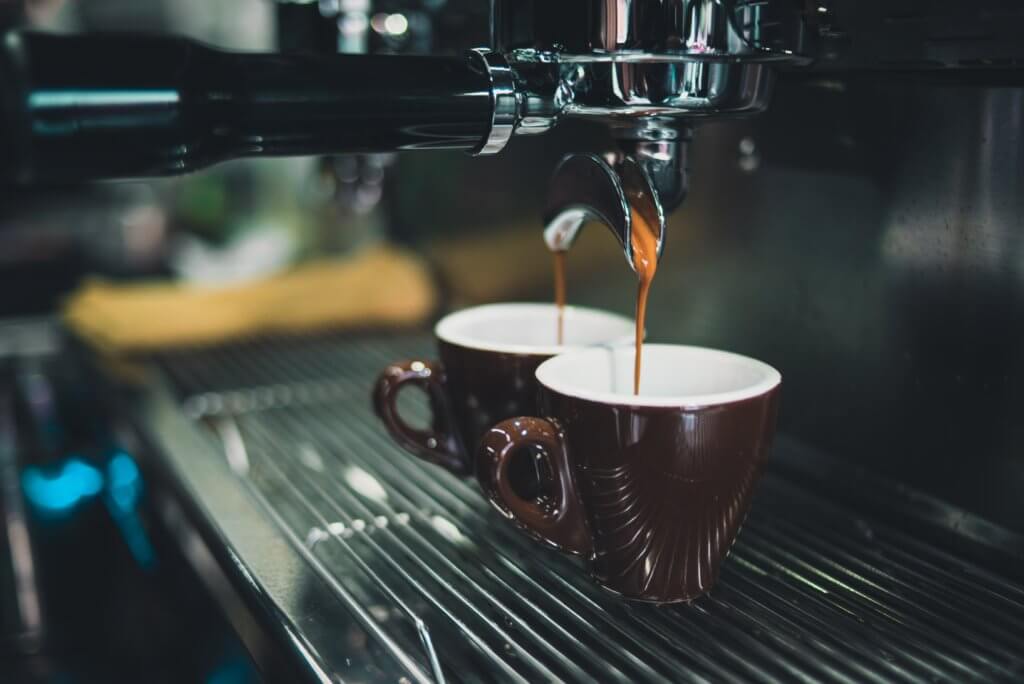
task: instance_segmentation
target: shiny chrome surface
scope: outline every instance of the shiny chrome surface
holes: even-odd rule
[[[498,0],[492,4],[492,43],[512,64],[517,99],[514,130],[522,134],[544,131],[566,116],[608,123],[627,158],[634,153],[654,192],[650,213],[664,229],[664,214],[679,205],[686,193],[686,145],[693,120],[759,113],[768,106],[775,75],[765,62],[783,60],[801,64],[807,18],[793,3],[774,1],[662,0],[576,0],[556,3],[525,0]],[[597,179],[584,189],[567,177],[565,164],[555,174],[545,219],[548,244],[568,246],[587,216],[602,220],[624,244],[627,260],[632,267],[628,237],[629,220],[622,221],[615,185],[598,166],[589,171]],[[656,146],[636,146],[632,141],[667,142]],[[497,145],[506,141],[503,132]]]
[[[165,499],[164,522],[181,533],[178,538],[189,558],[215,558],[233,584],[242,584],[249,611],[253,604],[277,641],[275,648],[283,649],[302,664],[310,679],[323,682],[378,677],[394,672],[397,667],[417,681],[427,681],[427,675],[408,662],[408,658],[376,624],[368,606],[333,578],[323,565],[305,549],[303,541],[282,520],[278,505],[268,506],[266,496],[232,470],[216,433],[185,417],[169,389],[156,383],[138,407],[143,441],[160,459],[158,466],[171,478],[172,488],[184,496],[183,500]],[[168,522],[183,519],[186,511],[199,511],[199,530],[180,522],[173,526]],[[211,589],[224,604],[224,596],[214,579]],[[196,568],[207,580],[209,575],[200,565]]]
[[[493,39],[498,49],[511,53],[521,60],[543,59],[546,53],[556,53],[562,62],[584,61],[635,62],[668,61],[788,60],[799,59],[806,46],[808,26],[817,20],[818,7],[800,7],[799,3],[773,0],[562,0],[556,3],[545,0],[497,0],[493,5]]]
[[[570,248],[583,224],[590,220],[598,221],[608,227],[622,247],[629,268],[634,269],[631,206],[641,213],[649,225],[658,227],[657,253],[659,260],[664,247],[666,213],[661,202],[660,195],[647,170],[630,157],[613,158],[614,167],[606,161],[594,155],[568,155],[558,166],[550,182],[544,217],[544,240],[551,251],[565,251]]]
[[[571,96],[563,101],[562,112],[565,116],[619,120],[627,118],[675,117],[684,119],[757,113],[767,107],[774,78],[771,69],[761,64],[707,63],[617,63],[595,62],[567,67],[565,77],[571,85]]]
[[[498,53],[485,49],[475,49],[470,52],[471,56],[479,60],[483,69],[489,76],[491,80],[492,114],[490,131],[474,153],[480,155],[492,155],[501,151],[511,138],[520,117],[514,75],[504,57]]]
[[[662,127],[658,118],[683,118],[745,114],[764,110],[770,97],[774,75],[763,63],[772,60],[803,62],[796,50],[804,44],[794,37],[789,47],[780,47],[780,38],[765,39],[772,32],[788,26],[790,33],[803,35],[805,18],[787,2],[719,2],[715,0],[678,0],[674,2],[582,0],[568,3],[495,2],[492,14],[494,49],[505,53],[520,77],[520,90],[532,98],[552,98],[555,112],[549,119],[563,115],[612,121],[642,117],[653,127]],[[556,72],[557,86],[549,87],[551,79],[540,79],[545,88],[530,87],[525,81],[535,73]]]
[[[638,167],[642,169],[655,195],[658,204],[666,215],[680,205],[686,197],[689,188],[688,147],[692,134],[689,128],[675,128],[670,130],[674,137],[663,139],[648,139],[649,131],[643,127],[633,130],[633,137],[626,138],[627,132],[620,133],[619,145],[625,157],[634,161]]]
[[[886,524],[848,490],[855,503],[841,505],[828,487],[844,488],[847,477],[833,477],[806,489],[799,465],[808,456],[798,444],[780,439],[746,524],[712,594],[689,605],[661,608],[626,603],[593,586],[570,559],[536,548],[495,515],[472,485],[403,456],[373,421],[366,395],[375,371],[396,356],[415,356],[430,351],[430,337],[356,338],[318,336],[167,354],[157,361],[176,392],[154,385],[143,404],[139,428],[161,447],[151,455],[170,466],[235,561],[230,569],[283,627],[281,645],[301,651],[319,679],[542,681],[774,681],[782,679],[847,682],[928,681],[936,679],[1014,679],[1024,667],[1020,636],[1024,621],[1024,585],[962,558],[910,529],[921,504],[905,507],[908,495],[858,478],[855,487],[884,492],[899,527]],[[210,425],[233,425],[249,466],[241,473],[229,468],[225,446]],[[209,416],[199,420],[185,419],[180,402],[205,394]],[[331,383],[331,395],[320,401],[310,392],[287,394],[293,383]],[[953,534],[965,516],[936,502],[945,512],[935,525]],[[1022,538],[1006,532],[1000,551],[1022,557]],[[239,405],[209,399],[229,394],[254,400]]]

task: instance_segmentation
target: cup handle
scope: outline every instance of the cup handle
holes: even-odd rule
[[[556,422],[540,418],[520,417],[501,421],[483,436],[478,451],[481,475],[491,479],[484,487],[492,504],[523,527],[529,534],[566,552],[587,557],[592,553],[592,541],[577,491],[563,432]],[[509,465],[514,454],[528,447],[537,448],[550,465],[557,487],[552,502],[524,499],[514,491],[509,478]]]
[[[445,468],[456,475],[467,476],[471,470],[454,430],[455,422],[445,390],[445,378],[442,365],[438,362],[409,360],[391,364],[378,377],[373,396],[375,411],[392,437],[407,450],[426,461]],[[401,388],[409,384],[419,387],[426,392],[430,403],[432,428],[423,430],[412,428],[398,413],[396,401]]]

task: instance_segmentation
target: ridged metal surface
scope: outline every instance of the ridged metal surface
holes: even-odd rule
[[[591,583],[576,562],[527,540],[487,506],[473,485],[410,457],[392,444],[370,412],[368,394],[377,371],[388,361],[433,352],[427,337],[369,338],[314,337],[163,355],[159,363],[173,380],[190,415],[202,418],[220,434],[229,461],[268,514],[330,584],[355,598],[387,636],[390,656],[412,679],[460,681],[865,681],[1020,680],[1024,675],[1024,585],[974,565],[891,526],[873,520],[869,511],[850,509],[801,488],[769,468],[758,490],[751,513],[712,593],[688,605],[661,608],[621,601]]]

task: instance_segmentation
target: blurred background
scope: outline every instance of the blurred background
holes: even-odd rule
[[[809,449],[947,501],[978,518],[1023,534],[1024,345],[1024,92],[1013,74],[999,79],[905,78],[899,74],[782,74],[770,109],[758,118],[703,125],[691,149],[691,194],[670,219],[666,249],[650,296],[649,340],[721,347],[763,359],[781,370],[785,379],[779,430]],[[550,173],[563,154],[608,147],[604,128],[569,121],[547,136],[517,138],[501,155],[477,159],[456,151],[230,161],[179,179],[0,189],[0,326],[58,317],[71,294],[96,277],[113,283],[174,282],[219,289],[257,281],[321,259],[343,259],[378,244],[415,253],[441,295],[419,327],[446,310],[485,301],[551,299],[551,261],[541,238],[541,213]],[[51,632],[39,657],[11,659],[4,681],[257,681],[256,669],[176,546],[149,525],[144,542],[134,542],[108,491],[73,497],[76,516],[67,517],[30,498],[26,518],[41,531],[35,542]],[[54,341],[44,332],[26,334],[4,354],[6,438],[52,481],[57,464],[88,493],[92,466],[132,474],[113,435],[98,430],[89,413],[109,410],[67,361],[46,356]],[[293,34],[316,40],[301,7],[260,0],[35,0],[1,1],[0,22],[60,31],[124,30],[183,34],[221,48],[244,50],[294,49],[279,38],[281,22],[296,22]],[[471,0],[374,1],[362,39],[375,52],[455,54],[488,42],[488,4]],[[633,314],[636,279],[605,228],[585,228],[568,259],[568,301]],[[827,470],[829,459],[812,460],[811,469]]]

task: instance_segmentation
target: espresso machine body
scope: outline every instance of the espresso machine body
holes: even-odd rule
[[[629,202],[642,195],[660,230],[658,271],[647,311],[647,339],[727,349],[764,360],[782,372],[777,442],[751,514],[713,594],[678,610],[628,606],[573,577],[577,566],[517,542],[463,482],[410,464],[372,424],[365,393],[382,358],[431,354],[429,336],[315,336],[170,351],[145,360],[157,381],[126,396],[73,340],[67,358],[110,402],[118,435],[138,456],[151,491],[151,521],[167,549],[176,544],[265,678],[436,681],[873,680],[1014,679],[1023,672],[1024,552],[1024,318],[1024,9],[1014,2],[655,0],[494,0],[489,24],[479,3],[281,3],[280,21],[293,33],[275,54],[236,53],[169,36],[18,34],[6,42],[0,65],[0,166],[8,205],[89,188],[92,180],[179,175],[239,157],[400,153],[386,172],[385,206],[392,237],[427,254],[461,237],[486,240],[489,222],[536,225],[536,243],[570,251],[570,302],[630,313],[634,305]],[[359,22],[418,13],[434,22],[431,55],[337,54],[399,50]],[[573,241],[612,241],[602,223],[618,244],[596,275],[574,262]],[[521,295],[546,300],[550,289],[542,282]],[[474,17],[464,24],[444,23],[455,10]]]

